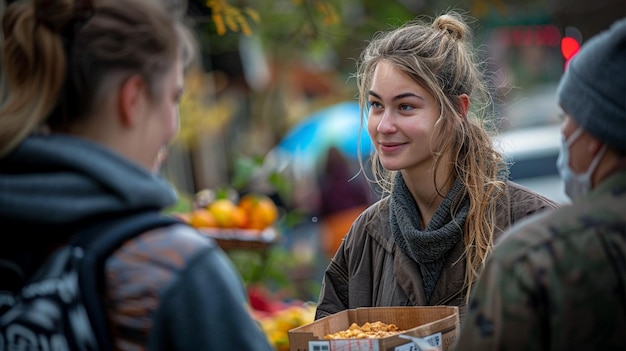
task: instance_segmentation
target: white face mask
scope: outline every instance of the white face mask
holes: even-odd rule
[[[605,144],[594,158],[586,172],[579,174],[575,173],[569,166],[569,147],[579,138],[583,131],[582,127],[578,127],[566,141],[564,135],[562,135],[560,152],[557,161],[557,166],[560,176],[564,182],[565,186],[565,192],[571,200],[587,194],[591,189],[591,175],[595,170],[600,160],[606,149]]]

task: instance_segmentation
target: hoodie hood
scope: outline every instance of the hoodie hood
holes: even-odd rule
[[[157,174],[151,172],[96,143],[69,135],[54,134],[29,136],[12,152],[0,160],[0,222],[4,228],[12,225],[28,235],[31,231],[44,229],[49,232],[62,230],[94,218],[100,218],[123,213],[149,209],[160,210],[175,203],[176,193],[169,183]]]

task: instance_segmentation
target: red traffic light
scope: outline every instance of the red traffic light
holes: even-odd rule
[[[567,67],[567,65],[570,59],[576,55],[580,49],[580,44],[575,38],[571,37],[563,37],[561,41],[561,51],[563,56],[565,60],[565,70]]]
[[[579,50],[580,49],[580,45],[578,41],[574,38],[570,37],[564,37],[561,41],[561,51],[563,55],[563,57],[567,60],[571,59]]]

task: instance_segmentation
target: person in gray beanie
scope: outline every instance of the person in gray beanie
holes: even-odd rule
[[[456,344],[456,350],[626,350],[626,170],[626,19],[622,19],[584,44],[579,52],[570,62],[559,84],[558,97],[565,116],[562,127],[562,146],[557,165],[572,203],[550,211],[543,212],[513,226],[500,237],[472,292],[466,317],[461,326],[461,332]]]

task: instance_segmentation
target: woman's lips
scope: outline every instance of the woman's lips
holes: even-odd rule
[[[380,147],[380,151],[383,153],[392,153],[396,152],[402,148],[407,143],[379,143]]]

